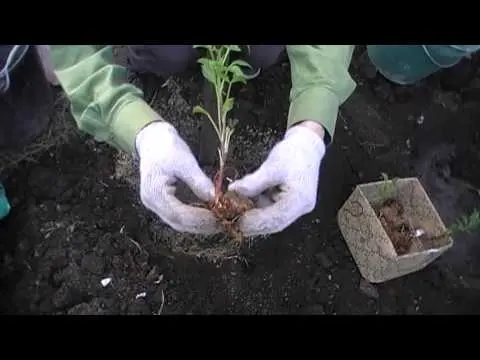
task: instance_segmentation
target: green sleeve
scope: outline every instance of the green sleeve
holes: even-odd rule
[[[159,115],[144,101],[142,91],[131,84],[127,80],[127,72],[125,68],[114,63],[112,47],[101,45],[51,45],[53,66],[57,77],[71,104],[72,114],[78,125],[79,129],[93,136],[98,140],[106,142],[120,150],[126,151],[131,153],[135,153],[135,138],[137,133],[150,122],[160,119]]]
[[[289,127],[299,122],[308,120],[317,122],[323,126],[329,137],[333,139],[339,107],[344,103],[353,92],[356,86],[348,71],[355,45],[288,45],[287,50],[291,66],[291,74],[292,88],[290,94],[290,106],[288,120]]]

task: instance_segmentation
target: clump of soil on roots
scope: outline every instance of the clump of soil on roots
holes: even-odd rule
[[[389,198],[382,203],[377,211],[377,214],[383,227],[390,238],[395,249],[398,255],[403,255],[409,252],[412,247],[415,230],[408,224],[410,223],[405,215],[403,206],[394,198]]]
[[[226,242],[220,241],[212,246],[223,254],[231,254],[233,250],[235,253],[241,248],[244,243],[244,238],[243,234],[239,228],[238,223],[241,217],[248,211],[255,207],[254,202],[250,199],[234,191],[227,190],[226,178],[218,172],[214,178],[216,191],[216,195],[214,199],[207,203],[199,204],[199,206],[210,209],[220,223],[224,230],[225,234],[228,238]]]
[[[227,191],[220,196],[215,200],[208,204],[209,207],[225,229],[227,233],[239,241],[243,241],[243,235],[238,228],[237,223],[241,216],[247,211],[253,209],[254,205],[251,200],[233,191]]]
[[[377,210],[377,215],[383,227],[390,239],[396,251],[399,256],[441,246],[445,237],[449,235],[448,231],[438,236],[434,236],[421,227],[416,226],[416,221],[405,214],[404,206],[395,198],[388,198],[381,203]]]

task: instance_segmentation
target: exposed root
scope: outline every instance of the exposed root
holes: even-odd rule
[[[243,242],[243,235],[238,228],[237,223],[241,216],[247,211],[254,208],[254,203],[249,199],[233,191],[227,191],[215,201],[210,204],[210,208],[214,214],[221,223],[225,230],[239,242]]]
[[[383,203],[378,211],[379,219],[390,238],[398,255],[403,255],[409,252],[412,246],[414,235],[414,230],[410,227],[409,223],[405,217],[404,210],[401,204],[396,199],[387,199]]]
[[[234,238],[237,242],[241,243],[243,240],[243,234],[238,228],[238,221],[245,212],[254,208],[254,204],[252,200],[233,191],[227,191],[209,203],[197,204],[196,205],[206,208],[212,211],[215,216],[219,221],[226,232]]]

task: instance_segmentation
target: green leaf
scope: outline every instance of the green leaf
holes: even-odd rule
[[[224,71],[220,73],[219,76],[221,80],[227,83],[231,83],[229,82],[231,81],[229,75],[226,71]]]
[[[244,78],[246,78],[246,75],[245,75],[240,67],[241,66],[235,65],[231,65],[233,66],[229,66],[229,72],[231,72],[234,76]]]
[[[469,216],[465,215],[462,215],[451,227],[451,231],[455,233],[456,232],[462,232],[471,233],[479,227],[480,227],[480,213],[478,210],[474,210]]]
[[[201,64],[201,68],[203,76],[210,82],[215,85],[216,83],[215,65],[216,65],[214,60],[212,60],[203,58],[196,61]]]
[[[236,127],[239,122],[239,120],[237,119],[229,119],[229,127],[233,129],[234,128]]]
[[[234,82],[239,82],[239,79],[249,80],[254,78],[258,76],[260,73],[261,69],[258,69],[254,74],[250,75],[246,75],[243,71],[241,67],[242,66],[247,66],[251,69],[252,67],[247,63],[241,60],[238,60],[234,62],[233,61],[230,67],[229,65],[229,70],[233,75],[233,76],[236,81]],[[238,62],[237,61],[241,63],[239,64],[235,63]],[[247,64],[246,65],[241,64],[243,63]],[[240,81],[244,83],[246,82],[244,81]]]
[[[246,84],[247,84],[247,80],[244,76],[240,77],[236,76],[233,76],[231,82],[230,80],[231,84],[239,83]]]
[[[205,78],[211,83],[215,85],[216,83],[216,79],[214,71],[211,67],[205,66],[203,66],[202,69],[202,73]]]
[[[256,77],[260,72],[260,68],[254,75],[248,75],[244,73],[245,70],[253,68],[247,61],[239,59],[235,60],[230,63],[230,52],[240,52],[245,50],[245,46],[235,45],[195,45],[194,48],[203,48],[208,50],[204,58],[197,61],[201,66],[203,77],[213,85],[216,93],[217,99],[220,103],[220,114],[215,112],[215,120],[202,106],[197,106],[192,110],[196,114],[203,114],[208,118],[215,130],[219,139],[224,143],[220,145],[224,150],[218,154],[221,158],[226,157],[229,149],[230,138],[234,128],[239,120],[231,120],[226,116],[234,107],[234,98],[229,97],[224,100],[226,91],[225,86],[230,90],[233,83],[241,83],[246,84],[247,80]],[[247,51],[251,50],[247,44]],[[217,119],[219,115],[222,117]]]
[[[194,107],[192,112],[194,113],[192,114],[201,114],[207,116],[209,118],[211,118],[211,115],[202,107],[197,105],[197,106]]]
[[[247,62],[243,60],[239,59],[238,59],[234,61],[229,65],[231,66],[235,66],[246,67],[250,69],[252,69],[252,66]]]
[[[223,102],[222,110],[223,118],[226,118],[226,116],[228,113],[228,112],[232,110],[234,105],[234,99],[235,98],[231,97],[227,99],[226,99],[224,103]]]
[[[243,75],[247,78],[246,79],[250,80],[253,79],[259,75],[261,71],[260,67],[254,74],[250,75],[245,75],[245,74]]]
[[[235,45],[224,45],[231,51],[240,52],[242,51],[240,47],[241,46]]]

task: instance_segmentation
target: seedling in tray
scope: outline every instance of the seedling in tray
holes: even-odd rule
[[[417,178],[404,178],[389,180],[387,175],[383,174],[383,180],[359,185],[355,189],[338,212],[338,223],[343,236],[354,259],[363,277],[372,283],[377,283],[400,277],[424,268],[453,246],[453,239],[450,232],[445,226],[428,195]]]
[[[379,219],[392,242],[398,255],[404,255],[414,250],[416,241],[422,241],[422,248],[429,247],[443,238],[465,232],[469,233],[480,227],[480,214],[477,209],[468,216],[463,216],[442,233],[439,235],[433,235],[421,227],[417,227],[413,226],[413,219],[406,216],[404,208],[395,193],[396,186],[395,185],[396,179],[389,181],[388,174],[382,173],[384,184],[383,183],[382,194],[383,198],[376,210]]]
[[[211,114],[203,107],[199,105],[195,106],[194,113],[204,115],[210,122],[219,140],[218,155],[218,170],[214,176],[215,194],[213,201],[202,206],[208,207],[221,222],[227,232],[238,238],[242,235],[236,225],[239,218],[247,211],[254,207],[253,201],[227,189],[226,172],[231,140],[237,121],[232,119],[228,116],[234,105],[234,99],[231,95],[232,85],[237,84],[246,84],[247,80],[256,77],[257,73],[251,76],[244,74],[244,69],[252,69],[249,63],[239,59],[230,61],[232,53],[238,53],[242,51],[238,45],[196,45],[195,47],[206,51],[206,56],[199,59],[203,75],[207,81],[211,83],[214,89],[216,110],[216,114]]]
[[[376,212],[379,219],[386,232],[390,238],[395,249],[398,255],[402,255],[408,253],[412,247],[413,239],[423,236],[426,232],[422,229],[414,229],[411,223],[410,219],[406,218],[404,208],[396,197],[395,190],[395,183],[397,179],[392,179],[391,181],[386,173],[382,173],[383,183],[381,190],[382,199],[378,206],[376,206]]]

